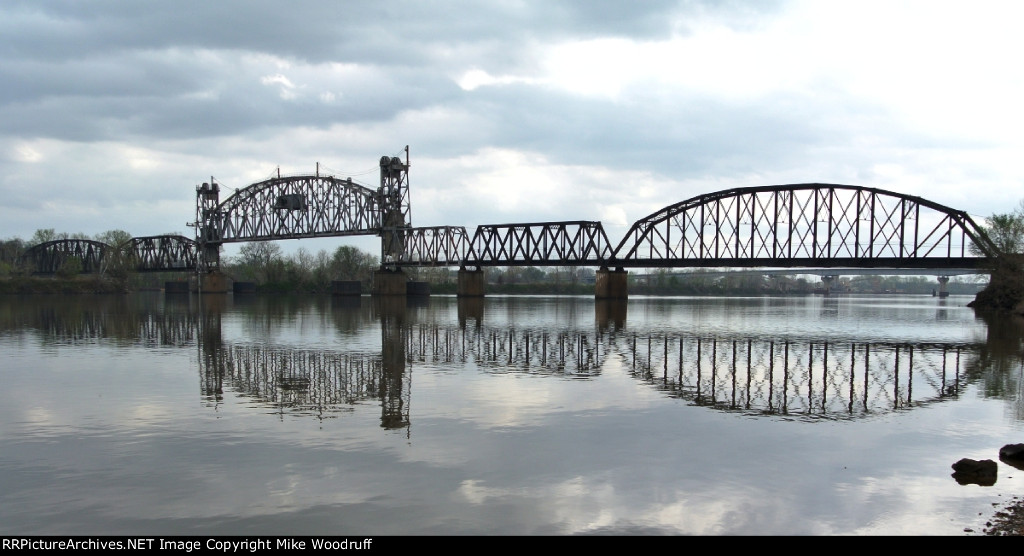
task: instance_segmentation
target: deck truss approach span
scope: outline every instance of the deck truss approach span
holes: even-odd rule
[[[634,223],[615,250],[616,265],[636,267],[808,267],[897,268],[974,267],[986,257],[998,253],[984,231],[966,213],[920,198],[867,187],[827,184],[796,184],[732,189],[701,195],[665,208]],[[971,244],[977,245],[983,256],[971,252]]]

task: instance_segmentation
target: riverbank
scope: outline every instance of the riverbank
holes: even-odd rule
[[[92,276],[81,276],[70,278],[20,276],[0,280],[0,295],[51,294],[98,294],[127,293],[127,289],[124,284],[106,277]]]

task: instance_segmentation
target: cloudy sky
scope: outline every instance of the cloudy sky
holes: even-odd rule
[[[413,225],[422,226],[565,220],[602,220],[615,243],[633,221],[674,202],[729,187],[811,182],[846,183],[919,195],[981,217],[1012,209],[1024,196],[1024,75],[1019,66],[1024,47],[1024,2],[772,1],[695,0],[635,2],[588,1],[388,2],[179,0],[175,2],[6,0],[0,8],[0,239],[31,236],[38,227],[91,235],[118,227],[138,236],[191,231],[184,224],[194,218],[194,186],[213,177],[230,188],[242,188],[275,173],[312,173],[319,164],[368,185],[377,183],[377,159],[410,148]],[[331,249],[351,238],[285,243]]]

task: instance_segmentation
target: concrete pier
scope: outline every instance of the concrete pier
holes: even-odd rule
[[[231,281],[229,277],[220,272],[215,271],[205,274],[198,275],[197,279],[193,284],[192,293],[215,294],[224,294],[228,292]]]
[[[407,295],[407,276],[402,270],[380,269],[373,272],[373,281],[371,294],[377,296],[403,296]]]
[[[411,296],[426,297],[430,297],[430,285],[428,282],[412,281],[408,281],[406,284],[406,295]]]
[[[948,285],[950,278],[949,276],[938,276],[937,279],[939,283],[938,298],[945,298],[949,296]]]
[[[595,296],[596,299],[628,299],[628,272],[621,268],[613,270],[602,268],[596,271]]]
[[[483,269],[478,268],[475,270],[471,270],[464,268],[460,268],[457,275],[457,297],[483,297],[485,294],[485,285],[486,283]]]
[[[168,294],[188,294],[190,290],[190,286],[189,282],[185,281],[170,281],[165,283],[164,291]]]
[[[824,286],[824,295],[828,296],[831,292],[837,281],[838,277],[837,275],[825,275],[820,278],[822,278],[822,282]]]

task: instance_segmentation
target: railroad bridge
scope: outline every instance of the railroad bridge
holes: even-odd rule
[[[410,164],[407,146],[404,159],[387,155],[380,159],[380,180],[375,188],[319,171],[311,175],[275,176],[246,187],[221,201],[219,184],[213,179],[196,187],[195,241],[177,235],[136,238],[124,245],[114,247],[88,240],[62,240],[32,247],[25,255],[38,273],[54,273],[67,258],[79,258],[84,272],[99,272],[116,252],[137,271],[197,271],[207,291],[224,291],[220,272],[220,250],[224,243],[361,235],[381,236],[381,267],[375,278],[374,293],[405,295],[406,279],[401,267],[442,266],[459,268],[459,295],[484,295],[483,266],[577,266],[598,267],[596,297],[626,297],[626,269],[734,267],[786,269],[915,269],[941,272],[945,269],[978,269],[999,252],[985,232],[967,213],[918,197],[864,186],[817,183],[744,187],[703,194],[668,206],[636,221],[616,244],[610,241],[600,221],[529,222],[479,225],[471,235],[463,226],[413,227],[408,174]]]

